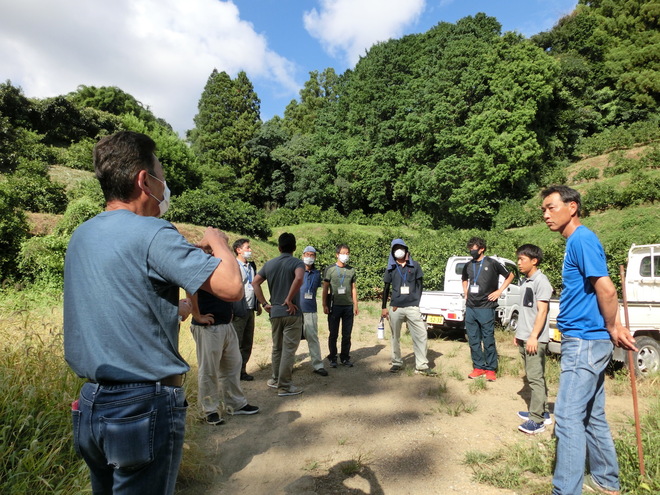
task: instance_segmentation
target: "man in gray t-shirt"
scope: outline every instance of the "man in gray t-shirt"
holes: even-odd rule
[[[536,434],[545,431],[545,425],[552,423],[547,408],[547,389],[544,372],[545,368],[545,356],[549,337],[548,314],[549,301],[552,295],[553,290],[547,277],[537,268],[543,257],[543,252],[539,247],[531,244],[526,244],[519,247],[516,253],[519,270],[526,276],[521,288],[522,290],[519,319],[514,341],[517,345],[525,366],[526,377],[531,390],[531,394],[528,412],[522,411],[518,413],[519,418],[526,420],[517,428],[523,432],[529,434]]]
[[[280,397],[302,394],[302,389],[292,384],[292,372],[296,353],[302,334],[302,314],[297,306],[299,293],[304,277],[304,264],[300,259],[292,257],[296,247],[295,235],[288,233],[283,233],[278,240],[278,245],[281,255],[265,263],[252,282],[256,299],[270,315],[273,342],[272,355],[272,376],[267,383],[269,387],[277,389]],[[267,303],[261,286],[267,280],[271,298]]]

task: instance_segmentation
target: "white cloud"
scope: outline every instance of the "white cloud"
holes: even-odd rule
[[[237,7],[231,1],[205,0],[112,0],[48,0],[22,0],[18,2],[5,2],[0,20],[0,77],[22,87],[28,97],[46,97],[74,91],[78,85],[117,86],[134,96],[181,132],[191,127],[198,100],[209,75],[214,68],[232,75],[243,69],[251,80],[259,79],[273,82],[294,95],[300,86],[293,79],[295,68],[293,63],[269,49],[266,39],[255,31],[251,24],[241,20]]]
[[[320,10],[313,9],[304,14],[304,25],[309,33],[320,41],[327,53],[334,57],[342,57],[352,65],[373,45],[377,42],[399,37],[403,34],[405,27],[418,20],[425,7],[425,0],[321,0]]]

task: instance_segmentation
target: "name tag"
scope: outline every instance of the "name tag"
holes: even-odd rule
[[[309,300],[313,299],[313,294],[310,292],[305,292],[304,295],[304,299],[311,299]]]
[[[346,287],[339,287],[337,291],[337,294],[342,295],[346,294]]]
[[[479,286],[477,285],[471,285],[470,288],[470,293],[474,294],[478,294],[479,292]]]
[[[401,286],[400,289],[400,294],[404,295],[408,295],[410,290],[410,287],[408,286]]]

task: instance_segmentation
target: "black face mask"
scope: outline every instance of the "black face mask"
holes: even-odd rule
[[[477,260],[479,257],[480,256],[479,251],[478,249],[474,249],[470,250],[470,255],[472,256],[473,260]]]

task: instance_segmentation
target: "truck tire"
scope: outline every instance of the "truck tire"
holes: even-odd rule
[[[508,325],[506,329],[515,333],[517,329],[518,323],[518,318],[519,316],[517,311],[513,311]]]
[[[645,377],[660,370],[660,343],[651,337],[649,336],[640,336],[635,338],[638,351],[633,353],[633,360],[636,376]],[[629,356],[627,352],[625,356]]]

